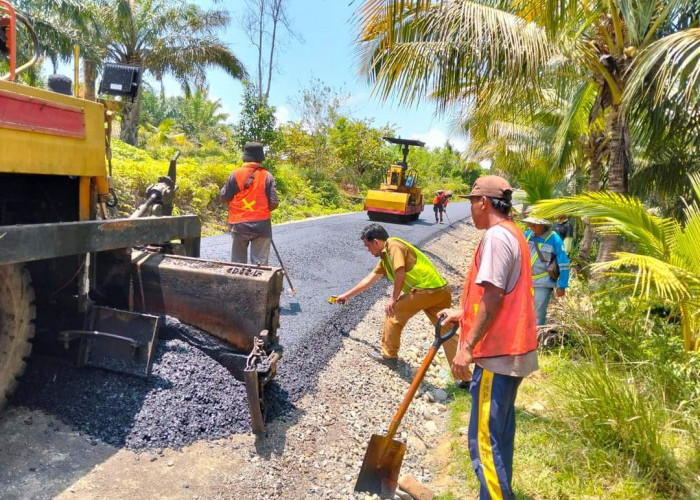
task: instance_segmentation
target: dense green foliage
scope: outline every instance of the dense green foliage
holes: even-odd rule
[[[224,231],[227,207],[218,201],[219,191],[230,173],[241,161],[241,147],[257,130],[274,143],[268,149],[265,164],[276,177],[281,204],[273,214],[273,223],[350,210],[361,210],[366,189],[377,188],[390,164],[402,160],[400,148],[386,143],[381,137],[395,135],[390,127],[375,128],[369,120],[356,119],[342,114],[338,102],[315,100],[305,119],[274,127],[274,108],[258,109],[270,119],[264,123],[250,119],[259,105],[255,93],[250,86],[243,99],[244,106],[248,106],[237,126],[231,126],[225,122],[226,116],[220,113],[218,101],[211,101],[203,89],[188,97],[160,97],[148,91],[144,93],[138,149],[117,141],[113,143],[115,181],[123,215],[134,210],[147,187],[167,171],[168,161],[178,149],[183,153],[179,161],[177,205],[180,212],[193,212],[202,216],[206,234]],[[418,183],[424,190],[426,202],[431,202],[434,190],[440,188],[463,192],[480,171],[479,164],[466,164],[460,154],[447,145],[435,150],[412,148],[408,161],[419,173]],[[323,87],[326,96],[333,93],[329,88]],[[308,126],[315,119],[316,128]]]
[[[255,86],[248,82],[244,82],[244,92],[242,97],[240,119],[234,127],[237,145],[242,148],[247,141],[256,141],[265,144],[270,150],[275,151],[279,146],[279,136],[276,125],[276,119],[274,115],[276,108],[269,105],[265,96],[260,96]]]

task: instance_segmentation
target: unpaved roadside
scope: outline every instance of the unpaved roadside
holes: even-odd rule
[[[378,347],[383,315],[384,300],[379,300],[355,329],[343,333],[343,346],[325,367],[314,390],[295,404],[295,409],[283,418],[268,425],[264,436],[238,435],[214,442],[198,442],[179,450],[138,453],[92,445],[101,451],[90,470],[77,470],[74,478],[57,497],[61,499],[136,498],[253,498],[261,499],[353,498],[352,491],[368,440],[373,433],[384,434],[393,415],[432,340],[433,328],[423,314],[412,319],[403,332],[400,368],[391,370],[369,359],[367,353]],[[451,379],[444,355],[440,352],[436,363],[429,371],[418,397],[409,409],[400,428],[400,438],[409,442],[402,470],[429,484],[444,465],[445,446],[438,446],[445,432],[447,394],[441,390]],[[457,302],[467,261],[479,235],[469,224],[459,223],[422,248],[453,286],[453,304]],[[64,429],[65,439],[81,440]],[[338,307],[320,303],[318,307]],[[352,308],[352,302],[343,307]]]

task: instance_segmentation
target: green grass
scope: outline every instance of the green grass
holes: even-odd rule
[[[517,420],[513,484],[518,499],[572,499],[589,498],[631,500],[691,498],[698,479],[697,463],[693,464],[694,451],[691,439],[684,439],[674,426],[674,415],[665,410],[662,397],[656,401],[648,399],[644,392],[649,386],[607,371],[594,363],[586,365],[555,353],[540,354],[540,372],[524,380],[516,402]],[[454,466],[449,473],[463,480],[461,489],[442,493],[437,499],[470,498],[478,493],[478,485],[471,466],[466,440],[459,431],[467,427],[471,398],[462,391],[456,391],[450,406],[448,429],[451,439]]]
[[[178,189],[175,200],[175,214],[196,213],[203,220],[203,236],[223,233],[227,227],[227,206],[219,201],[219,192],[231,172],[239,164],[222,155],[181,157],[178,162],[177,181]],[[282,163],[272,166],[277,183],[281,205],[272,214],[272,224],[363,209],[355,199],[339,190],[335,183],[325,178],[310,180],[303,171],[290,164]],[[173,151],[163,150],[158,154],[130,146],[118,140],[114,140],[112,145],[113,153],[113,174],[115,187],[119,201],[118,212],[111,214],[127,217],[144,201],[144,195],[148,187],[157,181],[158,177],[166,175]]]

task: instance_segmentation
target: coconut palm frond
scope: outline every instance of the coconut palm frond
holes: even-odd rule
[[[536,205],[537,214],[543,217],[551,217],[561,214],[566,214],[593,218],[593,222],[598,226],[600,230],[620,234],[630,239],[638,245],[640,252],[660,258],[670,252],[675,243],[674,237],[679,228],[679,224],[673,218],[662,218],[649,213],[639,199],[605,191],[600,192],[589,192],[576,196],[553,200],[543,200]]]
[[[686,300],[691,297],[688,281],[692,274],[687,270],[670,265],[668,262],[646,255],[622,252],[617,252],[614,260],[592,264],[592,268],[594,272],[615,270],[631,266],[638,268],[635,277],[635,294],[640,296],[649,297],[653,293],[664,298],[675,301]]]
[[[531,168],[521,173],[517,180],[519,185],[527,194],[527,198],[526,202],[529,204],[534,204],[540,200],[553,198],[558,177],[548,168]]]
[[[394,91],[401,103],[412,104],[431,91],[440,96],[439,106],[444,108],[464,94],[463,89],[478,86],[493,79],[507,79],[512,83],[539,79],[538,69],[551,57],[552,49],[543,30],[533,23],[528,23],[522,18],[507,11],[470,1],[438,3],[400,0],[367,0],[358,11],[358,52],[362,72],[374,86],[375,93],[385,100]]]
[[[698,250],[700,247],[700,210],[696,204],[689,206],[685,211],[686,218],[684,228],[679,233],[676,239],[676,247],[675,251],[689,269],[696,269],[700,270],[700,253]]]
[[[652,97],[657,105],[666,99],[670,99],[687,108],[697,108],[700,104],[700,28],[691,28],[665,37],[651,44],[637,56],[631,70],[627,87],[623,96],[623,102],[633,102],[638,93],[647,94],[653,92]]]
[[[697,204],[700,204],[700,173],[693,173],[689,175],[694,195],[695,195],[695,200]]]
[[[553,160],[555,165],[560,165],[566,153],[566,147],[570,140],[572,135],[577,136],[583,135],[588,133],[590,113],[593,106],[600,91],[600,87],[596,84],[592,82],[583,82],[572,98],[565,115],[556,131],[552,154]]]

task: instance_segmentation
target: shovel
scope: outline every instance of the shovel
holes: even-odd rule
[[[448,215],[446,211],[445,210],[444,214],[448,220],[450,228],[452,226],[452,222]]]
[[[293,286],[290,279],[289,274],[284,265],[282,261],[281,257],[273,240],[271,238],[271,244],[286,278],[291,290],[292,294],[296,296],[296,291]]]
[[[405,443],[393,439],[402,419],[421,383],[440,346],[454,335],[458,327],[456,324],[444,337],[440,335],[442,327],[442,318],[440,318],[435,326],[435,339],[426,356],[415,376],[407,393],[393,418],[386,436],[372,435],[366,452],[359,476],[354,488],[355,492],[367,492],[380,495],[393,495],[397,487],[399,474],[406,447]]]

